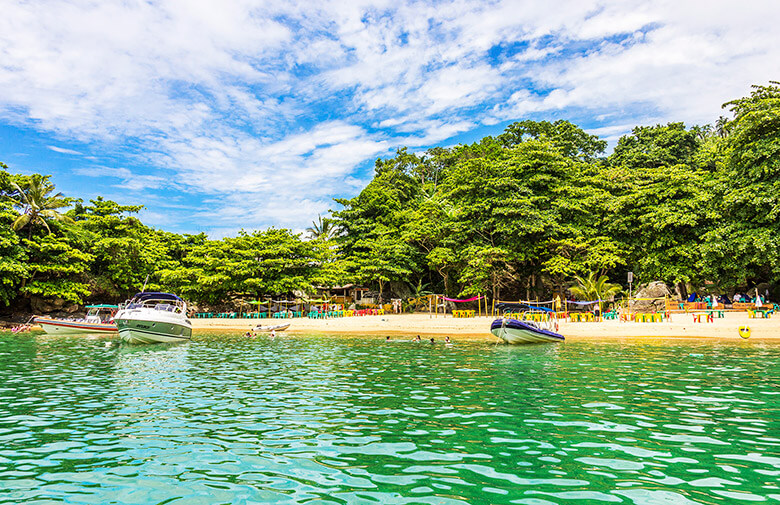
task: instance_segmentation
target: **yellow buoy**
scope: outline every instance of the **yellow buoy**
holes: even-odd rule
[[[751,331],[750,327],[746,326],[744,326],[739,328],[739,334],[743,339],[747,339],[751,336]]]

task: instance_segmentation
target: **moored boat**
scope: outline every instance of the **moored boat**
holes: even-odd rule
[[[291,323],[283,323],[285,324],[273,325],[264,326],[262,325],[257,325],[252,331],[259,332],[284,331],[290,327]]]
[[[115,320],[121,339],[125,342],[133,344],[182,342],[191,339],[192,325],[187,316],[187,307],[185,302],[175,294],[156,292],[142,292],[137,294],[116,313]]]
[[[84,319],[69,319],[45,317],[41,316],[35,318],[34,322],[40,325],[45,332],[49,334],[112,334],[118,331],[117,326],[114,321],[114,316],[118,308],[116,305],[93,305],[85,307],[89,310]]]
[[[553,342],[560,342],[565,340],[564,336],[554,331],[552,327],[543,327],[547,326],[544,322],[530,321],[522,321],[517,319],[507,318],[500,318],[493,321],[491,325],[491,333],[497,337],[510,344],[523,344]]]

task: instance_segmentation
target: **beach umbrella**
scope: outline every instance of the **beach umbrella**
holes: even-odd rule
[[[716,297],[713,293],[713,295],[711,295],[712,299],[712,306],[713,308],[717,308],[718,306],[718,302]]]
[[[757,293],[756,292],[755,306],[756,308],[760,308],[762,305],[762,303],[760,295]]]

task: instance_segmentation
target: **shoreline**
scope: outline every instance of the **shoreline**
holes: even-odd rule
[[[496,339],[488,332],[493,317],[455,318],[448,316],[431,316],[427,314],[389,314],[391,315],[325,319],[294,318],[289,319],[192,319],[194,333],[217,330],[234,331],[247,331],[259,324],[270,324],[291,323],[290,328],[284,333],[402,336],[454,336],[472,339]],[[725,318],[717,319],[712,323],[694,323],[691,314],[674,314],[670,322],[654,323],[620,322],[614,320],[598,322],[559,322],[559,330],[567,339],[678,338],[743,340],[737,330],[743,325],[751,328],[750,340],[780,340],[780,319],[749,319],[746,312],[726,313]]]

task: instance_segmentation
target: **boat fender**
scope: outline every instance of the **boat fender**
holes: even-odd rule
[[[751,331],[750,327],[746,326],[744,326],[739,328],[738,333],[739,331],[739,336],[743,338],[743,339],[747,339],[751,336]]]

